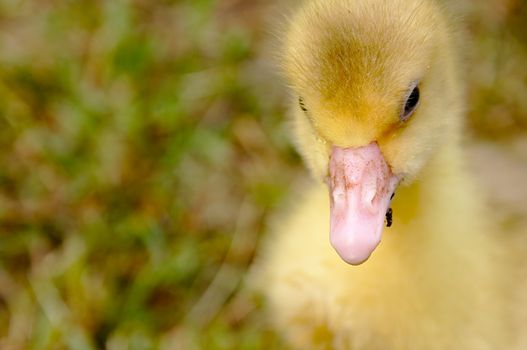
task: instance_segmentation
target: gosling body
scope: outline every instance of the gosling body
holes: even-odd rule
[[[462,85],[458,76],[452,32],[440,7],[430,0],[316,0],[307,2],[292,17],[284,36],[282,65],[293,92],[292,113],[295,142],[315,180],[296,194],[289,212],[278,217],[261,253],[255,269],[258,283],[267,300],[270,321],[294,349],[406,350],[419,349],[524,349],[527,345],[524,334],[527,330],[525,272],[521,262],[524,251],[518,247],[518,237],[501,231],[473,177],[467,170],[462,146],[463,104]],[[331,212],[327,185],[328,165],[335,148],[362,147],[372,143],[378,146],[392,171],[401,181],[392,202],[393,226],[384,229],[382,241],[367,261],[358,266],[351,266],[342,261],[331,246],[328,237]],[[403,119],[409,88],[419,85],[420,102],[412,116]]]

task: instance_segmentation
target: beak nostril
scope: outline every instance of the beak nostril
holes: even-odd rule
[[[375,212],[375,208],[374,201],[377,194],[377,190],[376,186],[372,185],[373,186],[367,186],[363,189],[362,198],[362,202],[365,207],[371,212]]]

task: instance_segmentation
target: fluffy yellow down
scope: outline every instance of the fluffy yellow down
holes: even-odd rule
[[[500,232],[470,174],[464,168],[465,160],[460,142],[462,130],[463,98],[457,72],[450,30],[439,7],[430,0],[315,0],[306,2],[293,16],[284,35],[282,61],[285,74],[291,86],[295,141],[316,181],[302,190],[295,198],[292,210],[278,218],[256,265],[256,280],[268,301],[268,315],[275,328],[297,349],[409,350],[414,349],[527,349],[527,304],[525,300],[527,275],[522,268],[522,251],[514,241],[522,242],[508,232]],[[393,202],[394,226],[384,230],[383,241],[366,263],[357,267],[346,265],[329,245],[329,207],[328,188],[324,185],[331,146],[358,147],[377,141],[393,172],[405,176]],[[421,103],[411,120],[401,124],[399,117],[407,89],[416,80],[421,88]],[[307,113],[297,105],[301,95]]]

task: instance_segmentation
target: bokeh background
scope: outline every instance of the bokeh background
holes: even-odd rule
[[[269,219],[307,176],[289,140],[285,119],[288,97],[273,60],[273,23],[284,16],[283,0],[0,0],[0,350],[30,349],[276,349],[284,346],[266,324],[262,315],[264,301],[243,286],[268,225]],[[498,172],[507,178],[491,178],[487,183],[490,191],[504,181],[526,181],[518,167],[527,166],[527,8],[523,0],[467,0],[459,4],[446,4],[457,21],[461,20],[464,36],[461,53],[467,64],[463,70],[468,89],[468,129],[475,166],[480,173]],[[496,206],[521,203],[517,190],[493,199]]]

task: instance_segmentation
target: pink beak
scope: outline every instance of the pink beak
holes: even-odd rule
[[[330,242],[342,259],[351,265],[359,265],[367,260],[381,241],[382,231],[385,225],[386,214],[390,206],[391,199],[399,180],[391,171],[376,142],[364,147],[343,149],[335,146],[332,152],[329,168],[329,186],[331,203],[330,216]]]

